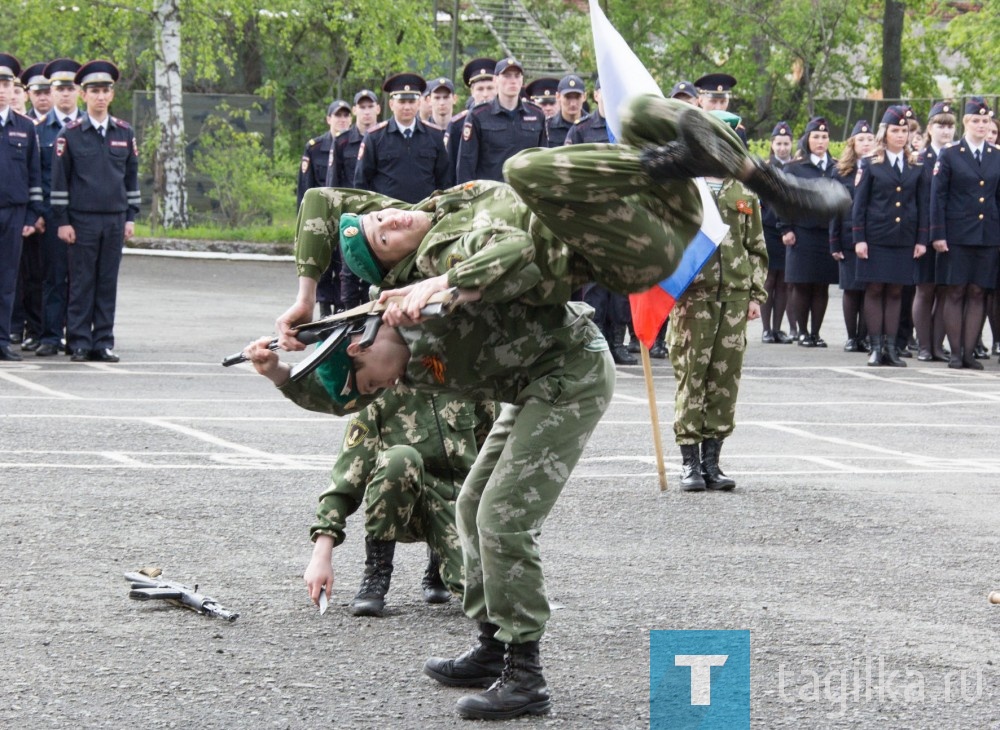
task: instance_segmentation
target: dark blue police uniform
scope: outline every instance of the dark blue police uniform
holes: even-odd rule
[[[336,138],[333,145],[333,160],[327,171],[326,187],[353,187],[358,155],[364,137],[355,124]],[[336,284],[340,305],[345,309],[350,309],[368,301],[369,285],[364,282],[342,263],[338,245],[333,248],[330,265],[318,281],[317,298],[321,300],[324,294],[323,288],[328,272],[332,280],[336,275]],[[327,288],[332,292],[334,284],[330,283]]]
[[[77,241],[69,247],[70,289],[67,317],[67,345],[73,352],[73,360],[92,359],[115,361],[113,329],[117,294],[117,281],[123,246],[125,223],[135,221],[141,200],[138,182],[138,151],[133,129],[125,121],[109,115],[103,138],[91,118],[85,117],[66,127],[56,142],[51,198],[55,226],[72,225]],[[118,78],[117,68],[108,62],[92,62],[82,66],[76,80],[82,86],[110,83],[105,77]]]
[[[479,105],[470,111],[463,127],[457,170],[457,184],[475,180],[488,180],[503,181],[503,164],[513,155],[525,149],[547,146],[544,114],[540,107],[531,102],[521,100],[514,109],[508,110],[500,105],[499,99]]]
[[[599,143],[606,143],[610,141],[610,135],[605,118],[596,111],[590,115],[581,119],[568,131],[564,144]]]
[[[21,356],[11,351],[11,321],[23,239],[22,233],[24,225],[34,225],[39,217],[43,217],[40,157],[34,123],[27,117],[19,114],[8,107],[3,113],[5,118],[0,125],[0,226],[0,360],[19,360]],[[11,80],[20,73],[20,65],[16,58],[7,54],[0,54],[0,78]]]
[[[546,134],[549,147],[556,147],[564,145],[569,133],[574,127],[575,123],[571,123],[563,117],[561,113],[557,113],[556,115],[546,120]],[[583,119],[588,118],[584,115]]]
[[[779,220],[779,230],[783,233],[793,231],[796,238],[796,245],[786,248],[786,282],[790,284],[833,284],[839,282],[839,269],[837,263],[830,254],[829,239],[829,221],[824,219],[805,219],[792,224]],[[807,179],[814,179],[822,177],[836,179],[836,161],[828,153],[825,158],[823,171],[807,157],[788,164],[784,169],[785,173]]]
[[[317,137],[309,140],[301,158],[297,184],[297,206],[301,204],[302,198],[307,190],[325,185],[327,176],[331,150],[335,141],[333,135],[328,131]]]

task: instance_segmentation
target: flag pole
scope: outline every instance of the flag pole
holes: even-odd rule
[[[650,412],[657,469],[659,479],[660,491],[663,492],[667,490],[667,483],[659,423],[649,350],[644,343],[640,343],[641,356],[647,391],[647,396]]]

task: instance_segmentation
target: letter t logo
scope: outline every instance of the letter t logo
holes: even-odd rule
[[[710,668],[716,666],[723,666],[728,659],[728,655],[675,655],[674,666],[687,666],[691,668],[690,697],[690,705],[711,705],[711,683]]]

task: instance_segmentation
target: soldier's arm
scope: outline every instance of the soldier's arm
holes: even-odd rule
[[[300,165],[297,179],[296,202],[297,206],[300,206],[305,192],[310,189],[311,165],[310,159],[308,154],[309,148],[309,144],[307,143],[300,161]]]
[[[510,226],[495,226],[490,229],[473,230],[461,238],[460,244],[465,253],[465,257],[446,270],[448,286],[481,291],[484,302],[503,302],[515,299],[536,286],[541,278],[541,272],[534,262],[535,248],[532,238],[526,231]],[[447,260],[441,263],[447,266]]]
[[[373,190],[372,186],[377,169],[376,160],[376,151],[370,134],[366,134],[363,139],[359,149],[357,165],[354,176],[353,184],[355,188],[363,190]]]
[[[940,154],[933,173],[931,185],[929,220],[929,238],[935,245],[935,249],[939,251],[947,251],[946,228],[946,222],[945,218],[950,182],[950,161],[947,149],[943,149]]]
[[[751,267],[751,300],[758,303],[764,303],[767,299],[767,294],[764,286],[768,269],[768,256],[763,232],[760,203],[758,199],[753,198],[753,210],[747,230],[745,247],[747,251]]]
[[[44,227],[44,218],[45,212],[41,171],[40,148],[36,132],[32,131],[28,136],[29,188],[29,209],[30,213],[25,223],[36,228],[40,223]]]

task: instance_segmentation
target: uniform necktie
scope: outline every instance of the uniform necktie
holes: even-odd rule
[[[404,130],[404,136],[408,141],[411,137],[412,135],[412,131],[411,129],[408,129]]]
[[[68,116],[64,116],[62,120],[63,127],[69,124],[71,120],[72,119]]]
[[[105,128],[102,126],[98,126],[98,131],[101,137],[104,138],[105,136]]]
[[[902,173],[902,163],[901,158],[897,158],[896,160],[895,167],[897,174],[901,175]]]
[[[981,164],[981,151],[977,149],[975,152],[974,156],[977,163],[977,164]]]
[[[825,172],[826,166],[825,160],[821,159],[818,163],[818,167],[821,172],[821,173]]]

